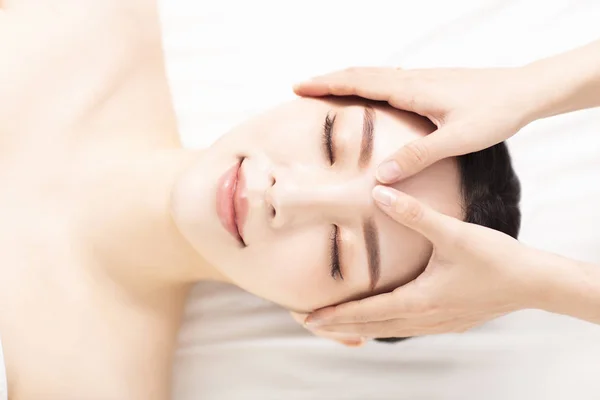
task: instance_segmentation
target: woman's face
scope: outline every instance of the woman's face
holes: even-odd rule
[[[424,237],[394,222],[373,204],[371,192],[376,183],[374,176],[376,166],[394,151],[407,143],[432,131],[430,123],[421,117],[395,110],[387,106],[346,99],[328,100],[303,98],[281,105],[237,127],[204,152],[193,166],[183,174],[173,190],[173,216],[181,232],[203,257],[233,283],[250,292],[296,311],[309,311],[348,300],[388,291],[415,278],[422,270],[431,252],[431,245]],[[459,176],[455,160],[448,159],[434,165],[414,177],[393,186],[411,195],[441,212],[461,218]]]

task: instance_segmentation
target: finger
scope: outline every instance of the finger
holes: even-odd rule
[[[409,85],[407,79],[404,79],[408,72],[393,68],[374,68],[364,67],[362,68],[351,68],[341,71],[337,71],[326,75],[320,76],[294,86],[295,93],[302,96],[324,96],[328,95],[347,96],[357,96],[372,100],[389,102],[392,106],[413,112],[416,105],[414,85]]]
[[[366,337],[359,336],[352,333],[334,332],[330,332],[322,330],[315,330],[311,332],[316,336],[321,338],[328,339],[341,344],[345,346],[352,347],[360,347],[364,345],[367,341]]]
[[[435,333],[435,331],[428,328],[413,328],[408,325],[414,326],[414,322],[409,324],[406,320],[391,320],[389,321],[384,321],[365,323],[354,323],[333,325],[329,325],[322,328],[323,331],[340,334],[348,334],[372,338],[407,337],[420,336]]]
[[[359,347],[365,344],[366,338],[352,334],[349,334],[337,332],[329,332],[307,326],[304,322],[308,315],[308,314],[294,312],[290,312],[290,314],[295,321],[306,328],[310,332],[314,335],[322,338],[332,340],[349,347]]]
[[[352,333],[348,333],[331,331],[327,331],[320,329],[312,329],[307,327],[306,329],[314,335],[321,338],[331,340],[349,347],[357,347],[361,346],[365,344],[367,340],[366,338]]]
[[[428,302],[424,295],[423,291],[419,290],[415,280],[389,293],[385,293],[359,300],[345,303],[335,306],[324,308],[311,313],[306,320],[306,325],[312,328],[335,324],[356,323],[379,322],[417,314],[421,314],[427,310]]]
[[[450,241],[455,237],[460,226],[463,222],[449,216],[440,213],[423,204],[414,198],[390,187],[378,185],[372,190],[372,195],[380,209],[393,219],[403,225],[421,234],[435,244],[440,244],[444,242]]]
[[[396,319],[394,320],[364,323],[329,325],[321,328],[321,331],[339,334],[358,335],[363,337],[378,338],[386,338],[393,337],[404,338],[437,334],[458,333],[465,333],[475,325],[471,322],[449,322],[445,321],[440,323],[429,321],[418,321],[403,319]]]
[[[392,318],[392,313],[394,310],[394,300],[391,296],[391,292],[364,299],[350,302],[318,310],[309,315],[306,321],[306,325],[311,328],[325,325],[345,323],[357,323],[386,320]]]
[[[443,127],[430,134],[408,143],[380,164],[377,170],[377,178],[380,182],[388,184],[407,178],[418,173],[442,159],[468,153],[472,149],[464,149],[457,136],[452,133],[450,127]]]
[[[314,79],[295,84],[293,87],[294,93],[299,96],[310,97],[319,97],[326,96],[330,94],[330,90],[329,85],[325,82]]]
[[[324,96],[328,95],[343,96],[357,96],[378,101],[388,101],[392,92],[390,87],[391,83],[394,79],[394,70],[387,68],[351,68],[346,70],[340,71],[314,78],[309,81],[299,84],[294,87],[296,94],[303,96]]]
[[[308,315],[308,314],[290,311],[290,314],[295,321],[301,325],[304,325],[304,323]]]

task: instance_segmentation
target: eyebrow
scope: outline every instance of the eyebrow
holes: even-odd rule
[[[370,162],[373,152],[374,130],[375,113],[371,106],[364,106],[363,121],[362,134],[361,149],[358,164],[361,169],[366,167]]]
[[[371,290],[374,290],[378,282],[380,275],[380,250],[379,245],[378,232],[373,218],[368,218],[363,221],[363,235],[368,257],[368,264],[370,280],[370,286]]]
[[[363,235],[368,258],[368,264],[370,280],[370,289],[374,290],[380,277],[380,252],[378,235],[378,231],[375,222],[373,218],[368,218],[363,221]],[[363,169],[370,163],[373,153],[374,131],[375,113],[372,106],[364,106],[361,148],[360,154],[358,162],[359,168]]]

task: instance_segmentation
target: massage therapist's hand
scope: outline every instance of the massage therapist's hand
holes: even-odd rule
[[[529,70],[522,68],[474,69],[434,69],[406,70],[390,68],[353,68],[318,77],[295,86],[295,93],[304,96],[317,96],[334,95],[343,96],[354,95],[369,99],[388,102],[392,107],[417,113],[430,119],[439,129],[423,138],[410,143],[399,150],[380,166],[377,177],[382,183],[391,183],[414,174],[443,158],[471,153],[494,145],[507,139],[531,121],[529,85]]]
[[[466,223],[434,211],[411,197],[388,187],[379,186],[374,189],[373,194],[382,210],[398,222],[422,234],[433,243],[433,254],[423,273],[413,281],[389,293],[318,310],[309,316],[306,321],[307,327],[317,334],[331,332],[354,335],[358,338],[404,337],[453,332],[461,332],[507,313],[532,306],[531,295],[536,292],[535,279],[541,252],[525,246],[505,234],[480,226]]]

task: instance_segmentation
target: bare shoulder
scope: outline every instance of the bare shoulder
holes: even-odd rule
[[[48,127],[54,125],[58,130],[86,114],[90,108],[110,95],[107,91],[121,83],[141,66],[157,62],[160,47],[160,35],[158,24],[156,1],[128,0],[117,1],[61,0],[49,2],[38,0],[1,0],[6,8],[0,26],[0,102],[0,148],[11,149],[11,145],[4,142],[23,137],[30,132],[49,131]],[[65,121],[56,121],[59,115],[64,117]]]

